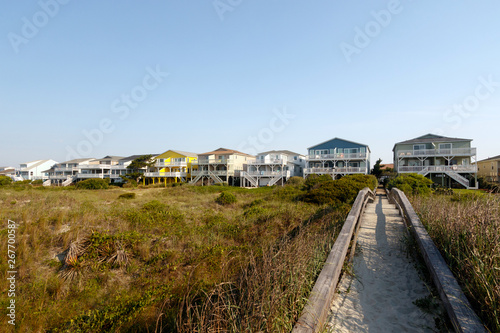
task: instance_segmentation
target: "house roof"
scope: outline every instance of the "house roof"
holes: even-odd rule
[[[15,169],[11,168],[13,169],[5,169],[0,171],[0,175],[13,174],[15,173]]]
[[[496,160],[500,160],[500,155],[497,156],[491,157],[489,157],[489,158],[478,161],[479,162],[491,161]]]
[[[367,147],[368,149],[368,151],[370,151],[369,146],[365,144],[360,143],[348,140],[343,139],[338,137],[334,137],[334,138],[327,140],[323,142],[319,143],[307,148],[308,149],[310,149],[323,144],[331,141],[338,140],[346,142],[351,143],[358,145]]]
[[[172,152],[181,155],[189,157],[197,157],[198,155],[197,153],[189,152],[178,150],[176,150],[170,149],[161,154],[160,154],[156,156],[160,156],[169,152]]]
[[[392,164],[382,164],[381,168],[380,168],[381,170],[390,169],[388,168],[394,169],[394,164],[390,163]]]
[[[103,161],[107,160],[114,161],[118,161],[124,158],[123,156],[115,156],[110,155],[106,156],[100,159],[95,159],[95,161]]]
[[[49,159],[45,160],[41,160],[33,161],[25,163],[21,163],[24,164],[26,164],[27,166],[26,169],[30,169],[35,168],[47,162],[52,161]],[[29,166],[28,166],[29,163],[35,163]],[[53,161],[56,163],[58,162]]]
[[[455,142],[468,141],[472,141],[472,139],[456,138],[447,137],[433,134],[427,134],[416,138],[404,141],[399,142],[394,145],[393,152],[396,145],[401,144],[425,143],[440,142]]]
[[[305,155],[297,153],[287,150],[272,150],[270,151],[269,151],[258,153],[258,155],[265,155],[274,153],[279,154],[283,154],[295,156],[305,156]]]
[[[198,154],[191,152],[182,151],[178,150],[172,150],[172,151],[181,155],[183,155],[189,157],[197,157],[198,155]]]
[[[92,160],[95,160],[95,158],[78,158],[80,159],[76,159],[65,161],[66,162],[57,163],[60,164],[72,164],[79,163]]]
[[[255,157],[254,156],[244,153],[238,151],[225,148],[220,148],[213,151],[200,154],[197,155],[200,156],[210,155],[219,154],[234,154],[251,157]]]

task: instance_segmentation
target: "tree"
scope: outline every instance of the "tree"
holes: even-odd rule
[[[382,160],[382,159],[379,158],[375,164],[372,170],[371,169],[371,174],[375,176],[378,180],[381,177],[382,173],[382,169],[381,169],[384,165],[381,164]]]
[[[138,182],[143,177],[143,173],[139,170],[146,168],[152,167],[155,162],[152,155],[142,155],[133,160],[127,168],[129,172],[125,175],[122,175],[121,178],[126,181],[132,180]]]

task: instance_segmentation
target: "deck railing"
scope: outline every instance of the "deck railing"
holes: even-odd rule
[[[333,154],[327,154],[309,155],[306,159],[310,161],[317,160],[344,160],[361,159],[365,159],[368,157],[368,153],[337,153]]]
[[[477,173],[477,165],[450,165],[448,166],[398,166],[397,171],[400,173],[432,173],[447,172],[451,172],[466,173],[464,172]]]
[[[188,173],[186,172],[148,172],[144,173],[145,178],[146,177],[176,177],[178,178],[183,177],[187,177]]]
[[[246,164],[249,165],[259,165],[274,164],[283,165],[287,164],[287,161],[283,159],[263,159],[265,160],[255,159],[257,160],[247,161]]]
[[[476,156],[476,148],[452,148],[450,149],[433,149],[411,150],[400,150],[396,151],[396,156],[402,158],[402,157],[425,156],[430,156],[428,157],[437,156]]]
[[[105,178],[110,178],[117,179],[121,178],[120,175],[116,174],[102,173],[89,174],[83,173],[78,173],[77,176],[77,178],[81,179],[98,178],[104,179]]]
[[[188,164],[188,162],[181,162],[183,161],[177,162],[160,162],[158,161],[155,163],[155,167],[186,167]],[[196,161],[195,161],[191,163],[196,163]]]
[[[368,172],[366,167],[337,167],[335,168],[305,168],[304,170],[304,174],[337,174],[364,173]]]
[[[203,176],[207,176],[211,173],[218,176],[224,176],[231,175],[232,177],[232,173],[230,171],[226,170],[213,170],[215,171],[209,170],[211,171],[205,170],[193,170],[191,173],[192,176],[195,177],[201,174]]]
[[[198,165],[209,164],[230,164],[235,163],[235,160],[233,159],[198,159]]]

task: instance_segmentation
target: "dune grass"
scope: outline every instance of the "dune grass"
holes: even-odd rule
[[[410,201],[451,269],[462,287],[476,312],[491,332],[500,332],[500,199],[498,195],[484,193],[479,191],[455,190],[453,194],[449,195],[415,196],[410,196]]]
[[[317,275],[349,210],[349,204],[335,207],[304,202],[296,199],[303,193],[300,185],[247,190],[233,187],[209,186],[202,187],[184,186],[161,188],[86,190],[64,188],[0,187],[0,220],[5,223],[0,229],[0,236],[5,247],[7,236],[7,218],[17,222],[17,280],[18,284],[16,329],[20,332],[47,331],[58,332],[140,332],[289,331],[300,314]],[[0,289],[7,290],[6,261],[0,260]],[[221,192],[229,193],[237,199],[222,205],[216,202]],[[8,300],[2,296],[0,314],[4,317]]]

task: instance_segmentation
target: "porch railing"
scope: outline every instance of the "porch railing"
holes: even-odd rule
[[[400,157],[425,156],[475,156],[477,149],[475,148],[453,148],[449,149],[433,149],[411,150],[400,150],[396,151],[396,156],[402,158]]]
[[[333,154],[328,154],[310,155],[306,158],[310,161],[317,160],[344,160],[361,159],[365,159],[368,157],[368,153],[337,153]]]

